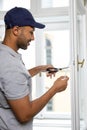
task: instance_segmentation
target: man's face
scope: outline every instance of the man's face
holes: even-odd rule
[[[20,48],[25,50],[25,48],[26,50],[28,46],[29,46],[31,41],[34,40],[34,28],[29,26],[25,26],[23,27],[18,27],[20,28],[17,39],[16,44],[17,48],[19,49]]]

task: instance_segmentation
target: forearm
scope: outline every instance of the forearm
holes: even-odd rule
[[[22,112],[22,116],[20,113],[20,118],[21,116],[20,120],[19,118],[20,122],[25,123],[29,121],[36,115],[41,111],[48,102],[55,94],[56,92],[54,88],[53,87],[51,88],[43,95],[41,97],[34,100],[30,102],[31,101],[27,102],[30,104],[27,104],[27,109],[26,110],[22,109],[25,111]]]
[[[45,70],[48,68],[52,68],[54,66],[50,65],[42,65],[35,67],[29,70],[28,70],[32,77],[41,72],[47,71]],[[51,74],[51,73],[50,72],[50,74]]]
[[[32,68],[28,70],[32,77],[36,75],[42,71],[42,67],[44,66],[39,66]]]
[[[26,96],[20,99],[12,100],[8,100],[8,102],[14,113],[18,120],[22,123],[28,122],[29,121],[38,113],[39,113],[48,102],[57,92],[60,92],[65,90],[67,86],[68,77],[67,77],[64,79],[65,76],[61,76],[63,77],[58,78],[54,83],[52,87],[44,94],[39,98],[35,100],[31,101],[30,102],[29,95]]]
[[[44,94],[39,98],[35,100],[30,103],[31,105],[31,112],[29,112],[33,114],[29,117],[34,117],[37,113],[41,111],[51,98],[57,93],[65,90],[67,86],[67,84],[68,78],[64,79],[64,77],[60,77],[59,79],[55,81],[52,87]]]
[[[56,94],[56,91],[53,87],[51,88],[43,95],[39,98],[31,102],[31,113],[30,111],[31,117],[33,117],[41,111],[51,98]],[[29,115],[29,117],[30,117],[30,116]]]
[[[20,123],[25,123],[30,121],[36,114],[40,112],[43,108],[54,95],[56,92],[56,91],[53,87],[51,88],[43,95],[41,97],[36,99],[32,101],[29,100],[29,96],[28,95],[21,99],[15,100],[8,100],[8,102],[10,105],[10,106],[12,109],[17,119]]]

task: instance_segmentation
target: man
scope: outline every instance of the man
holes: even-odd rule
[[[69,78],[66,76],[65,80],[63,75],[62,76],[56,80],[50,89],[43,95],[39,98],[35,100],[32,100],[31,95],[31,91],[32,87],[31,82],[31,77],[41,72],[42,71],[46,71],[46,69],[50,67],[53,68],[53,66],[51,65],[46,65],[38,66],[27,71],[22,61],[21,56],[18,52],[19,49],[25,49],[29,46],[31,41],[34,40],[34,35],[33,33],[36,27],[41,29],[45,27],[46,26],[42,24],[35,21],[32,15],[27,9],[19,7],[15,7],[7,12],[4,18],[6,28],[5,32],[5,36],[3,41],[0,45],[0,130],[32,130],[32,125],[33,117],[43,109],[43,108],[54,95],[58,92],[65,90],[67,86],[67,82]],[[54,75],[54,73],[48,73],[48,77]],[[40,86],[39,86],[37,87],[42,87]]]

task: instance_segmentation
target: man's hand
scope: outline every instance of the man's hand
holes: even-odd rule
[[[69,79],[70,78],[66,76],[62,76],[56,80],[53,85],[54,88],[56,93],[59,92],[64,91],[67,87],[67,83]]]
[[[53,75],[54,77],[56,72],[55,71],[51,73],[48,71],[47,71],[50,67],[52,69],[53,68],[54,69],[53,65],[42,65],[42,72],[46,72],[46,76],[52,78]]]

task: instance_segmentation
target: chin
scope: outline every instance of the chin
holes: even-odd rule
[[[23,47],[21,49],[25,50],[29,47]]]
[[[26,50],[27,50],[28,47],[27,47],[25,48],[23,49]]]

